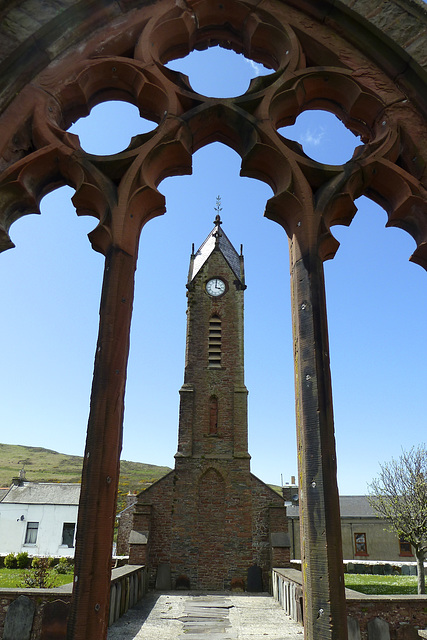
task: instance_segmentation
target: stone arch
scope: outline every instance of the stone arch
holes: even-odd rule
[[[230,485],[230,479],[229,474],[226,469],[218,465],[214,462],[209,461],[204,464],[199,476],[198,482],[200,486],[203,478],[207,478],[212,475],[212,473],[216,474],[217,481],[223,483],[226,490]]]
[[[227,495],[225,481],[220,472],[212,466],[203,472],[198,482],[198,501],[197,524],[198,540],[203,541],[199,546],[197,562],[198,584],[203,588],[224,589],[226,573],[225,549],[226,499]]]
[[[92,236],[93,246],[104,253],[110,241],[125,243],[127,252],[133,250],[127,238],[117,237],[117,225],[106,224],[114,206],[133,199],[133,204],[149,211],[143,220],[133,221],[136,228],[164,210],[164,203],[155,186],[164,176],[190,172],[188,152],[215,140],[229,144],[243,157],[242,173],[269,182],[276,194],[266,211],[292,234],[292,219],[300,217],[298,202],[308,199],[298,175],[302,171],[312,190],[328,185],[328,212],[324,210],[322,225],[315,230],[324,243],[323,258],[332,257],[337,246],[330,237],[329,224],[351,220],[353,207],[349,201],[362,192],[378,200],[390,213],[391,224],[398,224],[413,234],[419,246],[413,259],[425,264],[425,231],[421,220],[414,220],[414,212],[423,207],[416,183],[407,185],[415,161],[419,173],[424,163],[399,114],[408,101],[405,92],[394,90],[407,79],[403,74],[389,77],[389,86],[379,91],[368,73],[355,73],[362,54],[339,43],[339,57],[327,41],[327,36],[340,38],[339,19],[333,28],[308,23],[309,10],[302,21],[299,11],[287,9],[285,22],[277,9],[268,13],[233,2],[227,6],[228,21],[223,20],[224,7],[216,8],[205,2],[192,8],[193,20],[188,21],[188,13],[167,7],[167,2],[158,4],[153,15],[141,9],[131,16],[124,11],[119,20],[108,13],[102,17],[106,27],[105,32],[87,36],[85,20],[79,26],[79,47],[41,70],[26,88],[26,111],[9,108],[3,118],[10,132],[19,130],[19,136],[5,136],[9,156],[26,155],[24,166],[14,163],[15,171],[2,187],[4,248],[12,246],[6,232],[16,216],[36,209],[43,194],[57,183],[71,184],[77,191],[74,201],[78,211],[95,215],[102,222]],[[254,85],[232,108],[223,101],[204,101],[192,92],[184,76],[164,69],[161,62],[195,47],[202,48],[217,41],[277,69],[267,88]],[[112,98],[126,99],[138,105],[142,115],[157,121],[164,132],[142,137],[121,159],[121,194],[114,193],[118,161],[105,163],[99,172],[96,160],[83,169],[76,139],[62,131],[73,119],[87,113],[94,104]],[[369,165],[349,176],[338,170],[333,177],[276,136],[275,127],[292,122],[301,110],[321,107],[331,110],[369,142],[360,151],[360,164]],[[392,161],[394,168],[377,165],[377,155]],[[123,176],[124,168],[131,165],[138,175]],[[402,182],[406,183],[406,199],[396,197],[395,190],[402,194]],[[290,213],[278,217],[277,210],[286,206]],[[396,175],[396,163],[405,169],[405,175]],[[52,48],[56,35],[46,28],[52,40],[47,39]],[[397,54],[389,51],[388,67]],[[308,26],[315,28],[315,37],[308,33]],[[191,135],[181,121],[183,113]],[[332,178],[336,195],[331,197]],[[405,106],[405,124],[410,108]],[[133,27],[125,31],[131,17]],[[352,21],[361,19],[355,12]],[[387,38],[382,34],[382,49]],[[364,35],[359,26],[355,33]],[[156,46],[143,45],[149,41]]]
[[[209,422],[208,435],[218,435],[218,397],[215,395],[211,395],[209,399]]]
[[[201,497],[201,502],[203,502],[207,508],[209,504],[215,503],[220,511],[223,512],[225,492],[225,480],[222,474],[215,465],[209,465],[200,475],[198,482],[198,492]],[[224,515],[222,512],[222,518]]]
[[[344,638],[346,633],[344,596],[339,566],[340,548],[333,425],[322,261],[333,257],[338,247],[330,228],[335,224],[350,224],[355,212],[354,199],[363,194],[378,202],[388,213],[388,224],[406,229],[418,244],[411,260],[427,268],[426,115],[425,8],[414,0],[389,0],[387,13],[381,0],[367,4],[344,0],[272,1],[268,7],[232,0],[219,4],[206,0],[181,5],[165,0],[143,7],[137,2],[98,1],[88,4],[78,0],[39,3],[28,0],[2,8],[0,65],[3,87],[0,96],[0,250],[14,246],[8,232],[16,218],[37,210],[41,197],[59,185],[70,184],[76,191],[73,201],[78,214],[92,214],[100,222],[90,236],[93,247],[105,255],[106,261],[98,345],[82,483],[74,597],[69,629],[69,638],[105,637],[108,602],[109,556],[113,532],[104,545],[97,545],[97,530],[107,531],[114,515],[123,413],[123,401],[138,238],[143,224],[164,211],[164,198],[156,188],[164,177],[191,172],[191,153],[210,142],[222,141],[242,156],[242,175],[263,180],[271,186],[275,195],[268,201],[265,214],[283,226],[289,236],[291,252],[301,490],[306,535],[305,610],[306,637]],[[166,60],[218,43],[274,68],[272,76],[254,81],[245,95],[226,100],[207,98],[193,92],[187,78],[162,66]],[[115,97],[136,103],[142,115],[159,123],[155,131],[136,137],[125,151],[106,158],[85,153],[67,127],[99,102]],[[365,141],[347,164],[333,168],[308,159],[299,146],[278,135],[277,126],[292,122],[302,110],[322,107],[332,111]],[[319,547],[315,531],[326,531],[326,552],[312,564]],[[319,569],[325,578],[319,595]]]
[[[25,149],[39,167],[43,159],[43,176],[28,161],[14,184],[14,190],[4,188],[4,232],[18,213],[14,204],[22,187],[20,214],[35,208],[44,192],[59,181],[76,187],[75,203],[78,211],[90,211],[103,222],[114,203],[114,190],[106,179],[105,165],[99,175],[86,175],[81,162],[74,162],[77,142],[70,134],[60,133],[73,119],[87,113],[94,104],[106,99],[126,99],[138,105],[142,114],[162,124],[165,112],[177,121],[169,134],[175,137],[175,156],[172,164],[164,158],[155,163],[148,147],[143,150],[146,161],[138,169],[145,184],[140,186],[129,175],[123,195],[127,203],[133,189],[134,204],[150,209],[149,217],[163,211],[164,204],[155,187],[164,176],[191,171],[187,152],[217,139],[231,145],[243,158],[242,173],[268,181],[283,205],[295,210],[294,196],[303,201],[308,194],[295,193],[299,169],[305,174],[319,172],[318,167],[276,140],[273,132],[266,127],[261,133],[249,116],[272,122],[273,128],[292,121],[305,108],[328,108],[370,143],[361,152],[361,161],[371,166],[380,146],[382,156],[396,155],[398,145],[405,151],[391,160],[411,173],[416,143],[405,133],[405,145],[391,132],[385,114],[390,108],[390,92],[407,78],[394,75],[385,91],[376,91],[371,79],[359,72],[355,80],[355,53],[339,42],[341,58],[327,43],[327,36],[340,38],[340,19],[334,15],[335,29],[321,27],[313,20],[316,37],[308,33],[308,16],[313,14],[307,10],[302,21],[299,11],[287,9],[285,22],[277,9],[268,13],[232,1],[226,6],[227,22],[223,18],[225,6],[219,8],[204,2],[192,8],[193,19],[189,21],[187,13],[160,2],[153,15],[141,9],[131,16],[125,10],[118,21],[107,12],[101,19],[106,29],[89,37],[84,19],[79,25],[79,48],[69,51],[67,57],[45,66],[26,88],[27,110],[23,127],[22,110],[7,110],[18,114],[11,131],[19,128],[19,142],[9,140],[9,153]],[[219,101],[208,105],[193,93],[182,75],[164,69],[160,62],[216,42],[233,48],[278,70],[268,90],[260,92],[255,83],[244,100],[237,100],[234,109]],[[407,209],[420,209],[419,198],[410,184],[405,203],[397,202],[394,193],[383,194],[395,180],[390,180],[391,170],[375,166],[352,178],[352,186],[374,198],[381,199],[392,220],[413,234],[418,244],[424,244],[424,230],[420,233],[421,221],[408,220]],[[116,236],[110,225],[101,224],[93,239],[93,245],[104,253],[108,244],[105,234]],[[330,175],[317,175],[309,182],[312,189],[319,183],[330,185]],[[184,112],[192,135],[188,139],[178,122]],[[338,199],[341,216],[346,193],[338,193],[333,200],[328,189],[329,201]],[[392,97],[392,105],[408,102],[402,91]],[[330,239],[322,257],[331,257],[336,246]],[[122,163],[135,166],[135,153],[128,152]],[[162,142],[150,136],[157,160]],[[279,220],[289,233],[290,220],[299,211]],[[266,209],[276,218],[277,205],[275,201]],[[46,27],[52,48],[57,35]],[[413,258],[424,263],[424,248]],[[326,224],[326,228],[337,220],[332,212]],[[250,98],[252,105],[242,114],[238,107],[245,107]],[[372,186],[366,183],[370,173],[376,177]],[[169,142],[166,156],[170,159],[173,151]],[[3,247],[10,247],[10,240],[5,236]],[[133,29],[125,31],[131,17]],[[366,36],[359,26],[355,34]],[[350,205],[344,217],[351,219]],[[360,44],[354,33],[350,39]],[[355,12],[352,21],[361,20]],[[387,37],[382,34],[382,49]]]

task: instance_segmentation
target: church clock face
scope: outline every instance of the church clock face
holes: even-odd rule
[[[218,297],[224,294],[226,290],[226,284],[222,279],[218,278],[211,278],[206,284],[206,290],[209,295],[214,297]]]

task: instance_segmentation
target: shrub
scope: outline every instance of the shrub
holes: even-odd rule
[[[72,560],[66,557],[60,557],[59,561],[55,567],[54,566],[54,571],[59,574],[65,574],[71,572],[73,569],[73,565]]]
[[[10,553],[5,557],[4,562],[4,566],[8,569],[15,569],[17,566],[17,560],[14,554],[15,553]]]
[[[31,566],[34,570],[35,569],[39,568],[41,565],[45,565],[46,564],[48,568],[51,568],[54,562],[54,559],[50,557],[34,557],[32,560]]]
[[[29,566],[30,560],[27,552],[21,552],[16,555],[17,568],[21,569],[25,569]]]
[[[51,588],[57,585],[56,584],[55,578],[50,568],[52,559],[47,557],[45,558],[34,558],[32,564],[33,568],[27,570],[24,575],[22,585],[25,588]],[[37,562],[33,563],[35,559]]]

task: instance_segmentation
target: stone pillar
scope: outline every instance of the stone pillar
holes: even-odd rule
[[[301,543],[301,553],[304,593],[304,636],[306,640],[345,640],[347,636],[346,608],[343,569],[339,501],[336,474],[336,460],[332,400],[323,264],[318,254],[316,242],[302,251],[295,235],[290,242],[292,305],[294,344],[297,434],[299,470]]]
[[[101,300],[99,333],[96,351],[83,471],[76,540],[74,591],[67,633],[68,640],[105,640],[107,633],[113,536],[120,465],[126,372],[129,347],[129,337],[134,291],[134,274],[136,266],[136,255],[130,255],[112,244],[106,253],[103,287]]]

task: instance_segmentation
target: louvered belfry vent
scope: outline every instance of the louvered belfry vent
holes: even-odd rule
[[[218,316],[214,316],[210,319],[209,326],[208,353],[208,368],[221,368],[221,320]]]

